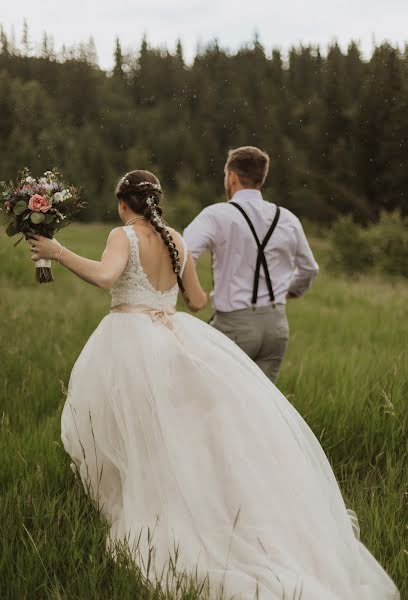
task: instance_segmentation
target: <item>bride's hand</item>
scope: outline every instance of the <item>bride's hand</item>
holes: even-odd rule
[[[48,238],[37,234],[27,233],[27,240],[31,247],[31,251],[32,253],[31,257],[34,262],[41,259],[49,259],[47,260],[57,259],[60,252],[62,246],[57,240]]]

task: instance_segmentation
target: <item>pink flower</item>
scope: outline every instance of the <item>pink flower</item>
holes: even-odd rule
[[[36,194],[31,197],[29,201],[28,206],[32,211],[37,212],[41,212],[45,213],[46,212],[51,208],[51,204],[50,203],[45,197],[38,194]]]

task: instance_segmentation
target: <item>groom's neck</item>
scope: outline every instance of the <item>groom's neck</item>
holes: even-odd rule
[[[230,200],[237,192],[244,190],[262,191],[260,187],[250,186],[243,186],[239,184],[239,185],[234,186],[231,190]]]

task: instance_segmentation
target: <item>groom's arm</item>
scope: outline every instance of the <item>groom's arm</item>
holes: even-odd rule
[[[192,254],[194,261],[196,261],[203,252],[207,250],[213,250],[216,232],[216,221],[213,212],[213,207],[209,206],[202,211],[186,228],[183,233],[183,236]]]

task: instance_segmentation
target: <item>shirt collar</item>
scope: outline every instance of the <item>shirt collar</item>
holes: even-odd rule
[[[262,194],[260,190],[250,188],[252,189],[244,189],[237,191],[229,201],[230,202],[240,200],[263,200]]]

